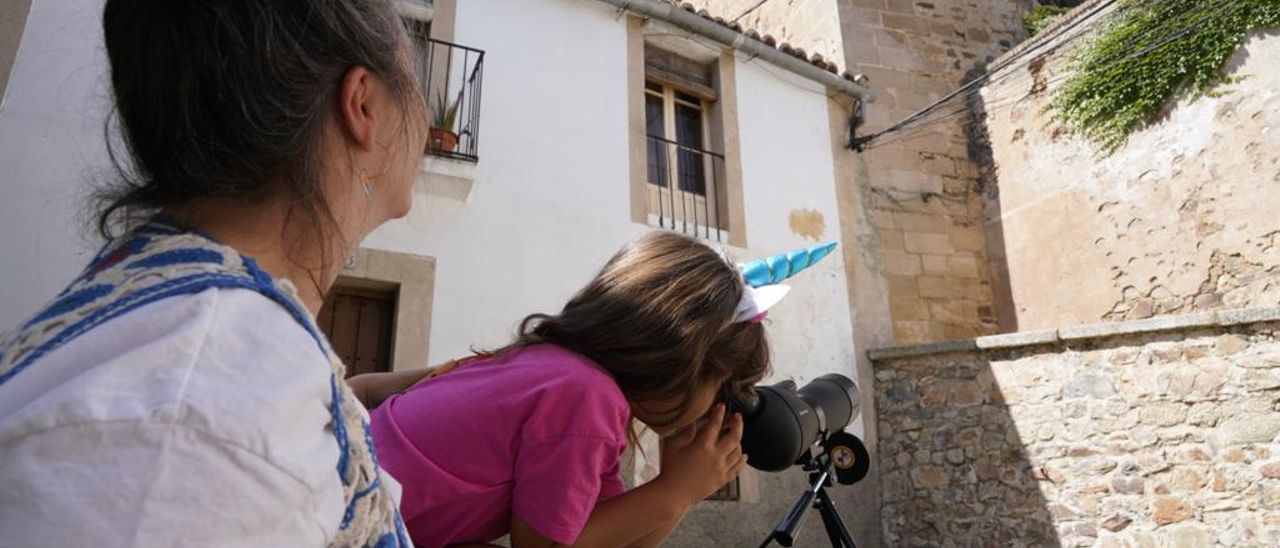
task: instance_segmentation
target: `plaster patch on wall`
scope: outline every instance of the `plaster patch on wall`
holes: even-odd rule
[[[792,232],[807,239],[811,239],[816,242],[821,240],[826,229],[825,219],[821,212],[813,209],[800,209],[791,211],[789,217],[789,225]]]

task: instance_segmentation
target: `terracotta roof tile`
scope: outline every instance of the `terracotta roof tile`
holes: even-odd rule
[[[848,80],[855,81],[856,76],[847,72],[841,73],[840,69],[834,62],[826,60],[821,54],[814,52],[810,57],[803,48],[795,47],[786,42],[780,42],[772,35],[760,32],[755,29],[749,29],[735,21],[729,21],[722,17],[714,15],[704,9],[699,9],[691,3],[677,0],[662,0],[662,1],[676,6],[722,26],[744,35],[749,39],[757,41],[782,52],[801,59],[821,69],[834,74],[840,74]]]

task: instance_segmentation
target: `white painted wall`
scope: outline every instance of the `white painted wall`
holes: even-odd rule
[[[366,247],[434,256],[438,260],[430,358],[433,363],[506,342],[517,320],[534,311],[555,311],[627,240],[651,228],[629,221],[626,24],[606,4],[581,0],[459,2],[455,41],[486,50],[481,147],[473,189],[465,203],[419,191],[410,217],[387,224],[368,239]],[[0,161],[6,178],[0,208],[0,247],[6,283],[0,285],[0,328],[10,328],[46,301],[74,276],[96,244],[84,231],[83,209],[91,182],[111,179],[101,131],[110,105],[105,60],[101,47],[99,0],[35,0],[0,119]],[[756,258],[812,244],[790,231],[791,210],[817,209],[827,221],[825,240],[839,237],[825,96],[818,86],[762,62],[739,59],[737,69],[740,136],[749,249],[730,249],[741,260]],[[829,371],[854,372],[843,263],[834,255],[795,281],[793,294],[770,314],[770,329],[779,377],[804,380]]]
[[[629,218],[625,25],[602,3],[573,0],[459,2],[454,41],[486,51],[479,151],[473,186],[466,203],[419,192],[410,216],[388,224],[371,236],[365,246],[437,257],[436,285],[430,359],[435,362],[468,354],[470,346],[492,347],[506,343],[516,322],[533,311],[557,311],[574,291],[583,285],[621,244],[644,229],[628,222]]]
[[[651,228],[629,221],[626,24],[605,4],[575,0],[459,2],[455,41],[486,51],[479,161],[472,191],[465,203],[419,191],[410,217],[387,224],[365,243],[369,247],[437,257],[436,291],[432,325],[431,362],[467,354],[472,346],[490,347],[507,342],[517,321],[533,311],[556,312],[627,239]],[[790,231],[790,211],[814,208],[827,220],[826,239],[839,238],[825,93],[815,85],[770,66],[739,60],[738,77],[740,134],[749,249],[730,249],[740,260],[759,257],[813,244]],[[836,255],[796,280],[793,294],[771,314],[770,334],[776,351],[779,376],[807,378],[835,370],[853,376],[853,356],[843,264]]]
[[[475,181],[466,202],[431,194],[420,184],[411,215],[378,229],[364,246],[437,258],[430,361],[434,363],[507,342],[517,321],[532,312],[558,310],[626,240],[653,228],[629,221],[626,22],[604,3],[585,0],[493,0],[486,2],[459,2],[455,42],[486,50],[479,164],[474,167]],[[109,106],[105,60],[101,49],[100,0],[35,0],[6,101],[0,108],[0,164],[5,181],[0,190],[0,253],[5,283],[0,284],[0,331],[14,326],[54,294],[79,270],[94,245],[79,229],[88,183],[108,168],[101,130]],[[817,210],[827,222],[823,241],[840,238],[825,92],[815,85],[762,62],[739,58],[736,69],[748,248],[728,250],[743,261],[814,244],[791,231],[789,221],[792,210]],[[770,313],[769,332],[775,355],[775,379],[792,378],[802,383],[822,373],[837,372],[856,377],[844,266],[838,252],[794,281],[792,295]],[[762,495],[768,504],[755,510],[773,520],[796,493],[782,490]]]
[[[90,182],[111,179],[102,136],[109,103],[105,56],[101,46],[101,0],[34,0],[0,113],[0,273],[0,332],[12,328],[49,300],[71,280],[93,252],[97,243],[81,229],[87,225],[83,213]]]
[[[822,88],[760,61],[745,62],[740,56],[736,70],[739,110],[739,124],[744,186],[744,201],[749,249],[746,256],[756,258],[813,244],[791,231],[790,218],[792,211],[807,209],[820,211],[827,224],[822,241],[839,240],[839,214],[837,210],[826,96]],[[802,382],[825,373],[838,372],[855,379],[850,317],[848,311],[847,277],[838,251],[794,280],[789,297],[770,312],[769,335],[775,354],[775,376]]]

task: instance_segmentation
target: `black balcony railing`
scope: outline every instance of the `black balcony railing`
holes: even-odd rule
[[[649,135],[647,139],[647,169],[649,210],[660,227],[673,229],[688,234],[718,241],[722,239],[728,213],[724,209],[724,187],[720,182],[724,180],[724,155],[688,146],[659,136]]]
[[[424,48],[418,62],[418,74],[428,105],[430,127],[426,153],[446,157],[474,162],[478,160],[481,97],[485,51],[423,36],[416,36]]]

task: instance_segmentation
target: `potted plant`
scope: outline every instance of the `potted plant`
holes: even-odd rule
[[[454,151],[458,143],[458,135],[453,131],[462,97],[462,93],[460,89],[457,99],[451,103],[447,103],[443,90],[437,94],[435,107],[432,113],[432,123],[429,129],[429,140],[428,147],[434,150]]]

